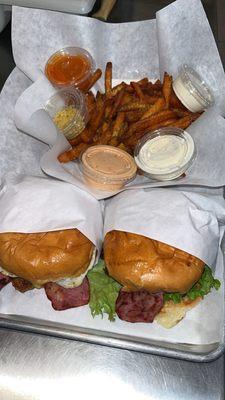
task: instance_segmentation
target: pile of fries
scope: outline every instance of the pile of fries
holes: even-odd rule
[[[201,113],[193,113],[186,109],[176,96],[172,88],[172,77],[165,72],[162,84],[159,79],[154,83],[150,82],[148,78],[144,78],[136,82],[131,82],[127,84],[123,82],[112,88],[112,63],[108,62],[106,66],[105,75],[105,93],[97,92],[96,97],[91,90],[91,86],[86,93],[86,99],[89,115],[89,121],[86,127],[77,137],[70,141],[72,149],[59,155],[59,161],[64,163],[78,158],[82,152],[92,145],[111,145],[123,149],[132,155],[138,142],[145,134],[162,127],[166,127],[170,126],[178,128],[185,129],[195,120],[199,117]],[[90,86],[94,84],[101,76],[101,70],[97,69]]]

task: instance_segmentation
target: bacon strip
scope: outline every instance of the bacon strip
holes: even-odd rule
[[[23,279],[23,278],[15,277],[17,278],[12,278],[12,284],[14,288],[22,293],[26,292],[27,291],[31,290],[35,287],[28,281]]]
[[[133,323],[138,322],[150,323],[154,321],[155,316],[159,313],[163,306],[163,294],[161,293],[152,294],[148,292],[143,290],[135,292],[126,292],[121,290],[117,299],[116,304],[116,312],[120,319]]]
[[[90,295],[89,286],[89,282],[87,278],[85,278],[80,286],[73,288],[65,288],[57,284],[52,282],[48,283],[44,286],[46,294],[48,298],[51,302],[54,309],[59,311],[81,306],[88,304]]]
[[[9,283],[11,282],[11,278],[9,276],[3,275],[0,271],[0,290]]]

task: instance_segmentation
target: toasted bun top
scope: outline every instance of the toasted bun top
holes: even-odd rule
[[[81,232],[75,229],[57,231],[45,233],[0,233],[0,266],[5,270],[32,283],[34,286],[39,287],[45,283],[71,277],[76,277],[84,273],[89,265],[93,253],[94,247],[92,242],[84,236]]]
[[[135,291],[140,289],[144,289],[153,293],[160,291],[186,293],[199,279],[204,269],[204,262],[193,256],[185,252],[173,247],[155,240],[136,234],[119,231],[115,231],[108,232],[104,240],[104,255],[106,266],[110,275],[124,286],[124,290]]]

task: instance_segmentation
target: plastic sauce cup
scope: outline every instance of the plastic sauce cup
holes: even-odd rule
[[[187,170],[192,164],[196,156],[196,148],[193,139],[189,133],[177,128],[162,128],[155,131],[144,136],[141,141],[137,145],[134,154],[135,160],[137,165],[143,172],[149,178],[161,181],[172,180],[177,178],[187,171]]]
[[[81,155],[79,165],[87,184],[96,189],[107,191],[115,191],[120,189],[127,183],[134,179],[137,171],[137,167],[132,156],[131,156],[126,152],[120,149],[106,145],[96,145],[89,148]]]
[[[61,89],[54,94],[47,102],[45,106],[45,109],[52,119],[59,131],[69,140],[71,140],[81,133],[85,127],[88,121],[88,112],[86,104],[85,97],[82,92],[77,89],[72,89],[68,90]]]
[[[180,69],[178,77],[174,80],[173,85],[173,89],[176,95],[186,108],[192,112],[197,112],[202,111],[208,108],[214,104],[214,97],[210,89],[206,84],[199,74],[193,69],[189,66],[185,64]]]
[[[52,55],[48,60],[45,67],[45,74],[48,79],[55,87],[59,88],[76,87],[81,90],[85,90],[89,85],[91,79],[95,69],[95,63],[92,57],[89,52],[81,48],[77,47],[68,47],[61,49]]]

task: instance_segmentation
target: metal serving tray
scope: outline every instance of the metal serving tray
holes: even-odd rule
[[[61,338],[97,344],[112,347],[156,355],[194,362],[210,362],[215,360],[221,356],[225,351],[225,315],[224,316],[224,324],[222,341],[208,345],[194,345],[177,343],[172,343],[141,338],[133,336],[133,337],[127,335],[114,333],[71,325],[18,315],[9,315],[0,313],[0,328],[15,330],[29,333],[45,335]],[[223,256],[223,263],[225,268],[225,234],[221,244]],[[222,193],[225,199],[225,187]],[[225,278],[225,272],[223,272],[223,282]],[[225,302],[225,289],[224,291],[224,304]],[[225,306],[224,313],[225,314]]]
[[[8,315],[0,313],[0,328],[15,330],[25,332],[38,334],[79,341],[97,344],[106,346],[113,347],[161,356],[194,362],[210,362],[215,360],[221,356],[225,351],[225,314],[224,317],[224,322],[223,337],[221,343],[215,343],[208,345],[195,345],[165,342],[125,335],[98,330],[60,323],[54,322],[18,315]],[[221,245],[224,259],[223,263],[225,268],[225,237],[224,235]],[[225,272],[223,272],[223,282],[225,278]],[[225,289],[224,291],[224,304],[225,302]]]
[[[124,349],[131,350],[179,359],[183,360],[199,362],[206,362],[213,361],[219,357],[224,353],[225,349],[224,334],[223,335],[223,342],[208,345],[173,344],[160,341],[155,341],[126,336],[126,335],[105,332],[98,330],[88,329],[57,323],[47,322],[43,320],[14,315],[8,315],[0,314],[0,327],[3,328],[16,330],[26,332],[52,336],[57,337],[76,340]]]

